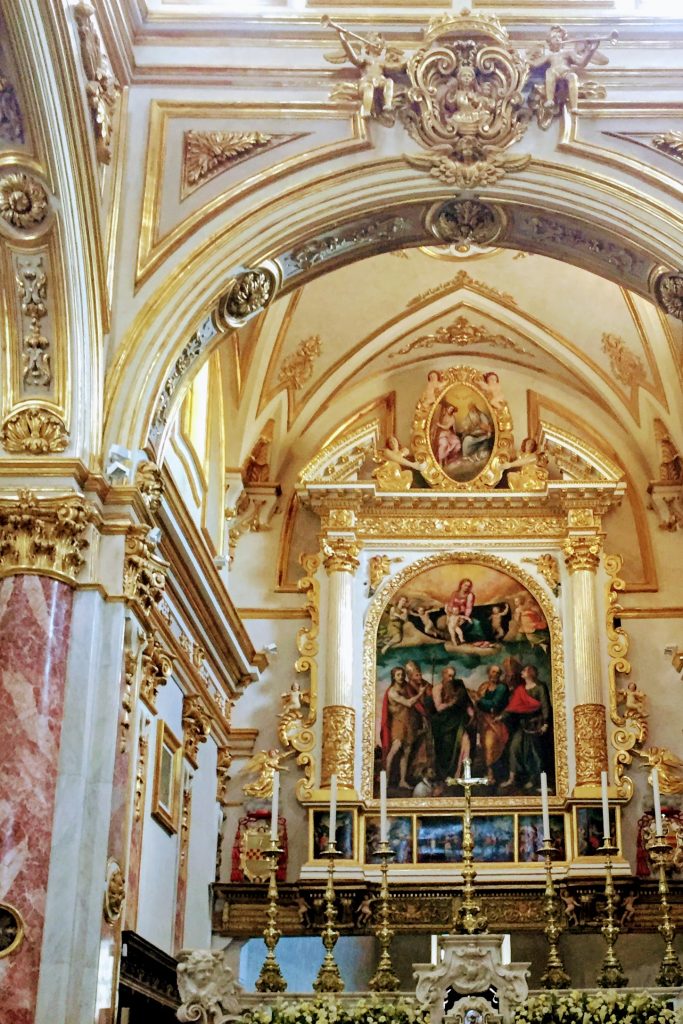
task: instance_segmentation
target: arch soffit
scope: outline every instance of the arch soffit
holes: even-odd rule
[[[270,201],[236,225],[224,225],[183,260],[144,305],[124,337],[108,378],[105,444],[124,440],[130,447],[147,447],[155,403],[173,366],[194,330],[214,309],[234,273],[276,257],[280,267],[292,267],[291,255],[317,238],[331,239],[329,259],[319,259],[301,273],[283,271],[280,296],[318,275],[378,252],[435,242],[423,221],[432,204],[454,198],[421,177],[398,174],[394,181],[376,180],[382,168],[380,163],[363,188],[357,178],[342,181],[340,189],[318,182],[318,200],[314,208],[306,207],[311,186],[303,187],[289,197],[291,207],[285,220],[278,204]],[[535,252],[573,263],[651,298],[652,280],[657,272],[683,263],[683,230],[679,237],[679,253],[671,245],[671,211],[654,198],[605,180],[602,175],[545,164],[541,177],[520,174],[504,180],[481,199],[502,209],[507,225],[528,225],[536,218],[546,219],[534,238],[514,230],[495,240],[497,245]],[[369,212],[403,221],[389,236],[374,239],[367,229]],[[216,331],[205,351],[186,368],[185,377],[173,397],[174,406],[209,351],[221,340]],[[359,244],[336,244],[341,234],[361,239]],[[611,202],[607,209],[605,191],[610,192]],[[567,181],[579,186],[568,191]],[[371,207],[366,203],[372,185]],[[164,339],[161,344],[150,343],[150,339]],[[411,201],[404,199],[409,185]],[[647,248],[635,239],[647,239]],[[663,213],[670,217],[665,227]]]

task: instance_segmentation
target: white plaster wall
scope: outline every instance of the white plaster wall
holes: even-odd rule
[[[144,938],[166,952],[173,953],[173,928],[176,898],[178,850],[178,834],[170,835],[151,815],[156,734],[161,720],[165,720],[178,739],[182,739],[182,693],[171,677],[165,687],[160,688],[157,699],[157,714],[150,728],[148,775],[145,800],[145,813],[142,846],[137,931]]]
[[[216,771],[217,749],[215,744],[211,739],[200,745],[198,755],[198,767],[192,783],[192,805],[188,857],[188,872],[183,946],[190,948],[206,948],[210,947],[211,925],[209,887],[215,876],[216,840],[218,829],[218,810],[216,800]]]

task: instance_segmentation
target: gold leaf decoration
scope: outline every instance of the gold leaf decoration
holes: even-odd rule
[[[605,332],[602,337],[602,348],[609,359],[612,372],[618,381],[628,387],[637,387],[644,379],[646,375],[646,369],[640,357],[629,349],[622,338],[617,335]]]
[[[463,349],[475,345],[482,345],[487,344],[493,347],[511,350],[521,353],[525,350],[516,342],[502,334],[493,334],[483,326],[471,324],[465,317],[459,316],[451,324],[440,327],[433,333],[421,336],[395,352],[391,354],[391,358],[407,354],[416,349],[425,348],[430,349],[438,345],[448,346],[452,348]]]
[[[258,131],[201,131],[192,129],[184,133],[184,148],[182,177],[183,197],[224,171],[255,155],[296,140],[308,134],[304,132],[292,133],[269,133]]]
[[[39,406],[32,406],[23,408],[7,417],[0,432],[0,441],[7,452],[40,455],[56,453],[64,451],[68,444],[69,436],[64,424],[57,414],[46,408]]]

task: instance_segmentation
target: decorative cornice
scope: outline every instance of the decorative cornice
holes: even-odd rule
[[[581,570],[595,573],[600,563],[601,544],[601,537],[594,535],[580,535],[568,537],[563,546],[566,565],[571,575]]]
[[[140,697],[152,713],[156,714],[156,700],[159,687],[165,685],[172,672],[172,660],[155,636],[150,635],[143,650],[141,660],[141,674]]]
[[[157,542],[153,537],[149,527],[144,524],[134,524],[129,527],[126,537],[123,582],[123,592],[127,601],[139,607],[147,615],[153,606],[160,600],[165,588],[168,563],[162,560],[156,552]]]
[[[15,453],[26,453],[34,455],[56,454],[65,450],[69,442],[69,435],[61,418],[52,410],[39,405],[30,405],[21,408],[7,416],[0,431],[0,441],[7,452]]]
[[[182,719],[183,731],[183,747],[185,755],[195,769],[198,768],[197,756],[199,744],[206,741],[211,729],[211,718],[200,695],[194,695],[184,696],[183,703]]]
[[[64,496],[39,499],[33,491],[20,489],[17,501],[0,500],[0,575],[9,575],[21,572],[36,572],[57,577],[68,582],[74,582],[85,563],[83,552],[88,546],[87,530],[96,517],[94,508],[80,496],[71,494]]]

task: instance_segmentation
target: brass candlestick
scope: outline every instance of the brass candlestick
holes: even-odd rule
[[[614,952],[614,946],[619,934],[619,928],[616,924],[614,911],[615,901],[615,892],[612,875],[612,856],[618,852],[618,847],[611,845],[609,837],[605,837],[602,846],[598,848],[598,853],[605,855],[605,896],[606,900],[605,921],[601,929],[607,948],[597,982],[599,988],[619,988],[627,985],[628,980],[624,974],[623,967]]]
[[[381,954],[376,971],[369,983],[369,988],[374,991],[381,992],[389,992],[397,990],[400,986],[400,981],[393,968],[389,950],[394,933],[389,927],[388,923],[389,915],[388,903],[389,897],[388,874],[388,861],[394,854],[388,842],[384,841],[379,844],[379,851],[381,858],[380,915],[380,924],[376,932],[381,950]]]
[[[546,920],[545,934],[547,938],[549,947],[546,970],[541,979],[542,985],[548,989],[567,989],[570,985],[570,977],[564,969],[563,963],[559,953],[558,940],[563,928],[558,919],[556,903],[556,894],[552,874],[552,863],[559,855],[550,838],[546,837],[543,841],[539,851],[543,853],[545,863],[546,883],[544,894],[544,908]]]
[[[267,925],[263,934],[264,941],[267,948],[267,953],[258,978],[254,987],[261,992],[282,992],[286,990],[287,986],[275,956],[275,948],[281,936],[281,932],[277,927],[277,909],[278,893],[276,876],[279,857],[283,851],[279,846],[277,839],[271,838],[270,846],[266,852],[269,862],[269,875]]]
[[[457,783],[463,787],[465,792],[465,811],[463,823],[463,864],[462,868],[463,882],[463,895],[461,903],[454,913],[452,924],[452,931],[458,933],[475,934],[487,931],[488,921],[475,897],[474,880],[476,876],[476,871],[473,865],[473,853],[474,845],[472,833],[471,794],[472,785],[488,785],[488,779],[479,779],[470,777],[470,759],[463,760],[464,775],[460,778],[446,780],[449,785]]]
[[[334,957],[333,951],[340,933],[333,927],[337,916],[335,905],[334,880],[334,861],[343,855],[337,849],[334,841],[330,841],[327,849],[328,863],[328,870],[327,883],[325,891],[325,925],[321,936],[326,952],[312,989],[318,992],[341,992],[344,988],[344,984]]]
[[[668,827],[664,820],[662,835],[658,834],[652,839],[646,843],[647,850],[653,854],[653,859],[658,867],[659,881],[658,887],[662,914],[662,923],[657,927],[664,940],[665,944],[665,950],[655,982],[660,987],[679,987],[683,982],[683,971],[678,957],[674,948],[675,927],[671,921],[668,899],[668,885],[666,875],[667,862],[672,859],[673,851],[667,839]]]

